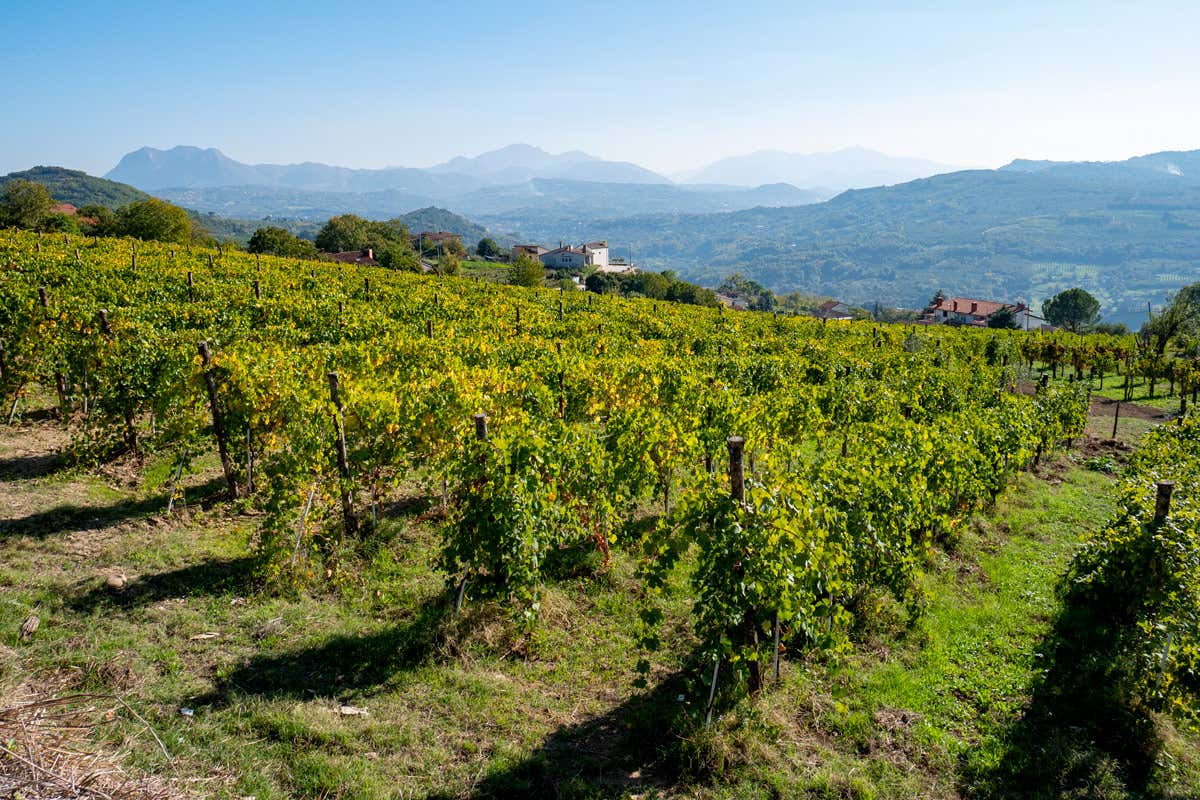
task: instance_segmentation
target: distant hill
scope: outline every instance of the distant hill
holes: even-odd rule
[[[270,215],[302,219],[324,219],[340,213],[354,213],[374,219],[391,218],[430,206],[447,207],[476,219],[486,220],[489,228],[515,230],[550,219],[580,224],[599,218],[652,213],[690,213],[726,211],[763,206],[801,205],[829,198],[829,194],[782,184],[752,188],[729,186],[682,186],[666,184],[609,183],[538,178],[518,183],[484,187],[446,197],[398,190],[358,193],[308,191],[288,188],[255,186],[156,189],[155,194],[183,206],[230,217],[257,218]]]
[[[721,159],[703,168],[676,176],[679,180],[691,183],[710,183],[752,186],[775,183],[786,183],[802,187],[829,187],[834,190],[889,185],[952,171],[954,167],[922,159],[891,156],[864,148],[854,147],[826,153],[803,154],[774,151],[759,151],[745,155]]]
[[[470,247],[476,245],[479,240],[489,235],[487,229],[459,215],[445,209],[434,207],[428,207],[404,214],[398,218],[409,228],[411,233],[447,231],[462,236],[464,245]]]
[[[1102,300],[1105,315],[1135,323],[1144,318],[1147,300],[1157,304],[1182,284],[1200,280],[1200,151],[1155,154],[1120,162],[1054,163],[1033,171],[1014,169],[959,171],[888,187],[848,191],[824,203],[788,208],[763,208],[705,215],[671,214],[604,220],[562,231],[551,224],[528,231],[540,239],[601,237],[634,244],[639,261],[650,267],[675,268],[686,278],[712,282],[735,270],[778,290],[802,290],[865,305],[875,302],[919,307],[939,288],[957,294],[1038,303],[1059,290],[1080,284]]]
[[[46,186],[55,200],[79,206],[94,204],[114,208],[147,199],[149,195],[129,185],[95,177],[81,171],[52,166],[38,166],[27,170],[11,173],[0,178],[0,187],[12,180],[24,179],[37,182]]]
[[[535,178],[554,178],[611,183],[671,183],[666,177],[632,163],[606,161],[580,151],[552,154],[540,148],[526,144],[515,144],[474,157],[458,157],[430,168],[429,172],[473,176],[489,184],[517,183]]]
[[[515,145],[471,158],[460,157],[428,169],[393,167],[378,169],[354,169],[309,162],[289,165],[246,164],[230,158],[215,148],[178,146],[165,150],[145,147],[125,155],[105,177],[129,183],[145,190],[247,186],[264,186],[309,191],[357,193],[395,191],[438,197],[453,196],[485,186],[520,182],[539,177],[634,183],[669,183],[669,179],[631,163],[607,161],[579,152],[554,155],[530,145]]]

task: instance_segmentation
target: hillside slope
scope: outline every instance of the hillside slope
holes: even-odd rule
[[[129,185],[89,175],[82,171],[53,166],[37,166],[30,169],[0,176],[0,187],[11,181],[23,179],[40,183],[46,186],[55,200],[79,206],[95,204],[112,208],[147,199],[149,195]]]
[[[760,208],[724,214],[645,216],[597,222],[578,233],[634,243],[646,265],[675,268],[691,279],[714,281],[735,270],[779,290],[800,289],[866,305],[875,301],[908,306],[921,306],[938,287],[954,293],[1039,302],[1056,291],[1079,284],[1102,299],[1105,315],[1134,320],[1148,302],[1157,303],[1182,284],[1200,279],[1200,153],[1167,154],[1111,164],[1046,164],[1033,171],[1018,169],[961,171],[890,187],[848,191],[825,203],[791,208]],[[536,230],[544,238],[555,238],[555,230]]]

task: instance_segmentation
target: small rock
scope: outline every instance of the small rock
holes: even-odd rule
[[[207,632],[198,634],[189,637],[189,641],[197,641],[214,639],[219,637],[221,633],[215,632]]]
[[[339,709],[339,713],[344,716],[366,716],[370,714],[365,708],[361,708],[349,705],[342,705]]]
[[[117,592],[123,591],[127,584],[127,580],[124,574],[123,574],[109,576],[105,582],[105,587],[112,591]]]
[[[29,642],[40,626],[40,619],[35,613],[31,613],[20,627],[20,641],[25,642]]]
[[[179,710],[180,715],[188,717],[194,717],[194,709],[187,707],[181,707]]]

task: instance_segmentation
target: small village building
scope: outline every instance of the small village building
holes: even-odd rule
[[[845,303],[831,299],[819,306],[814,313],[814,316],[825,321],[852,321],[853,318],[850,307]]]
[[[560,244],[558,248],[541,253],[539,257],[542,262],[547,268],[560,270],[569,269],[575,269],[582,270],[588,267],[593,267],[598,272],[609,272],[609,249],[606,242],[598,241],[582,244],[576,247]]]
[[[523,256],[536,260],[540,260],[541,256],[549,251],[540,245],[530,244],[524,245],[514,245],[511,249],[511,261],[516,261]]]
[[[343,263],[370,266],[378,266],[378,262],[374,259],[373,249],[369,248],[365,248],[361,250],[344,251],[336,253],[326,254],[328,259],[336,262]]]
[[[1007,310],[1012,313],[1015,324],[1022,330],[1049,330],[1053,327],[1043,318],[1034,314],[1024,302],[1015,304],[961,297],[945,297],[927,308],[921,321],[925,324],[953,324],[986,327],[990,318],[1001,310]]]
[[[444,245],[453,243],[459,245],[463,244],[461,235],[445,231],[422,231],[417,235],[415,243],[418,244],[422,242]]]

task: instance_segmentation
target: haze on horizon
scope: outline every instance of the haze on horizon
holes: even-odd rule
[[[760,149],[810,153],[856,146],[963,166],[998,166],[1016,157],[1106,161],[1162,150],[1200,148],[1200,53],[1192,39],[1200,24],[1200,3],[1034,2],[974,3],[968,10],[953,2],[744,2],[735,7],[668,1],[618,9],[602,3],[357,3],[350,7],[272,2],[173,7],[137,2],[106,9],[75,1],[56,4],[52,38],[46,36],[46,15],[35,6],[10,4],[5,10],[8,45],[0,53],[0,97],[8,124],[0,127],[0,173],[51,163],[102,174],[139,146],[209,145],[249,164],[313,161],[354,167],[425,166],[523,141],[556,152],[579,150],[671,174]]]

